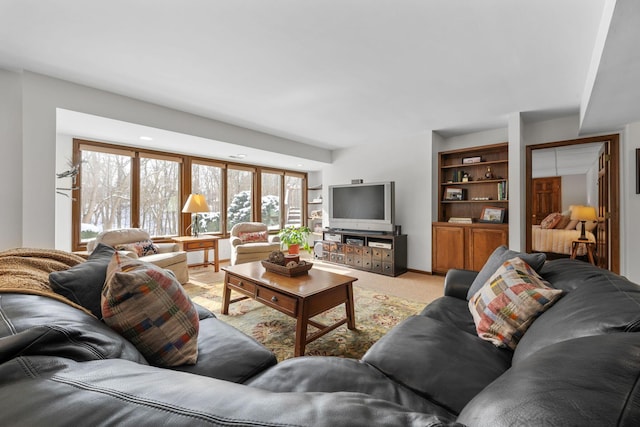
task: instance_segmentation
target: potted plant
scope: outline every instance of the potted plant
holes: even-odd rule
[[[289,254],[299,254],[300,247],[309,252],[310,252],[310,247],[307,239],[311,232],[311,230],[306,226],[288,226],[279,232],[278,236],[279,236],[281,242],[287,245]]]

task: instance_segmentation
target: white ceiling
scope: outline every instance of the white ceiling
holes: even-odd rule
[[[434,130],[445,135],[506,126],[508,114],[521,111],[535,118],[558,112],[578,113],[584,93],[591,93],[582,126],[593,132],[640,118],[640,88],[636,81],[640,64],[638,45],[640,13],[637,0],[618,0],[613,20],[616,28],[606,40],[601,62],[592,63],[592,58],[599,58],[598,37],[607,36],[608,20],[601,31],[602,15],[616,0],[545,0],[527,1],[501,0],[193,0],[171,1],[0,0],[0,68],[36,72],[329,149],[357,146],[371,142],[386,141]],[[608,88],[624,91],[625,97],[611,97]],[[592,93],[588,75],[595,73]]]

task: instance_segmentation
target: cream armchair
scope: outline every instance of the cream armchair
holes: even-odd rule
[[[232,227],[230,232],[231,258],[231,265],[233,265],[266,259],[272,251],[280,250],[280,238],[276,235],[269,236],[267,225],[257,222],[245,222],[239,223]]]
[[[162,268],[170,270],[174,273],[179,282],[183,284],[189,281],[186,252],[180,251],[177,243],[154,243],[157,253],[141,256],[128,245],[151,240],[149,233],[144,230],[137,228],[128,228],[126,229],[116,229],[101,232],[96,238],[88,242],[86,250],[90,253],[94,250],[98,243],[102,243],[113,247],[119,250],[124,250],[128,256],[134,257],[154,264]]]

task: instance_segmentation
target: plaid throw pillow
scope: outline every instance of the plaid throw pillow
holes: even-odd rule
[[[174,366],[196,363],[198,354],[197,339],[199,328],[199,319],[196,309],[182,287],[173,274],[150,263],[126,257],[115,253],[107,269],[107,276],[101,297],[102,316],[106,324],[135,345],[150,363],[157,366]]]
[[[478,336],[500,347],[515,348],[525,332],[537,317],[551,306],[561,295],[563,291],[551,288],[549,283],[545,281],[524,261],[517,257],[504,262],[485,284],[469,301],[469,308],[475,323]]]

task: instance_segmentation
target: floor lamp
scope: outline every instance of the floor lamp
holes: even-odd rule
[[[210,209],[203,194],[190,194],[182,210],[183,213],[192,213],[192,223],[187,229],[191,228],[192,236],[197,237],[199,232],[199,213],[210,212]]]

